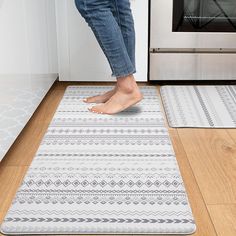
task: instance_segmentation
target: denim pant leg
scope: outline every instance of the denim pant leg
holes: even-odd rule
[[[126,76],[135,73],[135,69],[127,51],[123,36],[120,28],[111,11],[112,7],[112,0],[75,0],[76,6],[78,10],[93,31],[104,53],[107,58],[110,65],[112,71],[112,75],[117,77],[117,78]]]
[[[130,0],[112,0],[113,4],[112,12],[121,30],[126,47],[127,50],[134,67],[136,68],[135,53],[135,42],[136,44],[135,32],[134,21],[130,4]]]

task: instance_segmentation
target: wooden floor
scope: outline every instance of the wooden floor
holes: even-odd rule
[[[197,225],[197,231],[194,236],[236,236],[236,129],[213,129],[169,128],[170,135],[185,184],[196,221]],[[35,113],[0,164],[0,222],[6,213],[17,190],[39,146],[45,132],[63,95],[66,86],[79,83],[68,83],[56,82],[51,89]],[[78,85],[88,85],[88,83],[81,83]]]

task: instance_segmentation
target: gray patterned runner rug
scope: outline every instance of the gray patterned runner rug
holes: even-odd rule
[[[82,102],[83,97],[91,96],[112,89],[107,86],[69,86],[50,124],[31,165],[20,187],[17,192],[1,227],[1,232],[7,234],[135,234],[189,234],[195,231],[195,224],[182,179],[168,133],[164,124],[155,87],[142,87],[141,89],[145,97],[143,101],[135,106],[117,115],[100,115],[92,113],[87,110],[88,105]]]
[[[161,86],[161,95],[169,124],[172,127],[192,127],[215,128],[236,128],[236,86],[203,86]]]

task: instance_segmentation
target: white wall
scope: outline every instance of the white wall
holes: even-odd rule
[[[57,77],[58,66],[57,57],[57,41],[56,30],[55,1],[53,0],[0,0],[0,161],[5,154],[29,119]]]

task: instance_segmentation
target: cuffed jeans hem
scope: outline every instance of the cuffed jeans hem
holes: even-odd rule
[[[134,70],[125,74],[117,74],[117,75],[113,73],[112,74],[111,76],[114,77],[118,78],[116,79],[128,76],[133,74],[136,73],[136,70]]]

